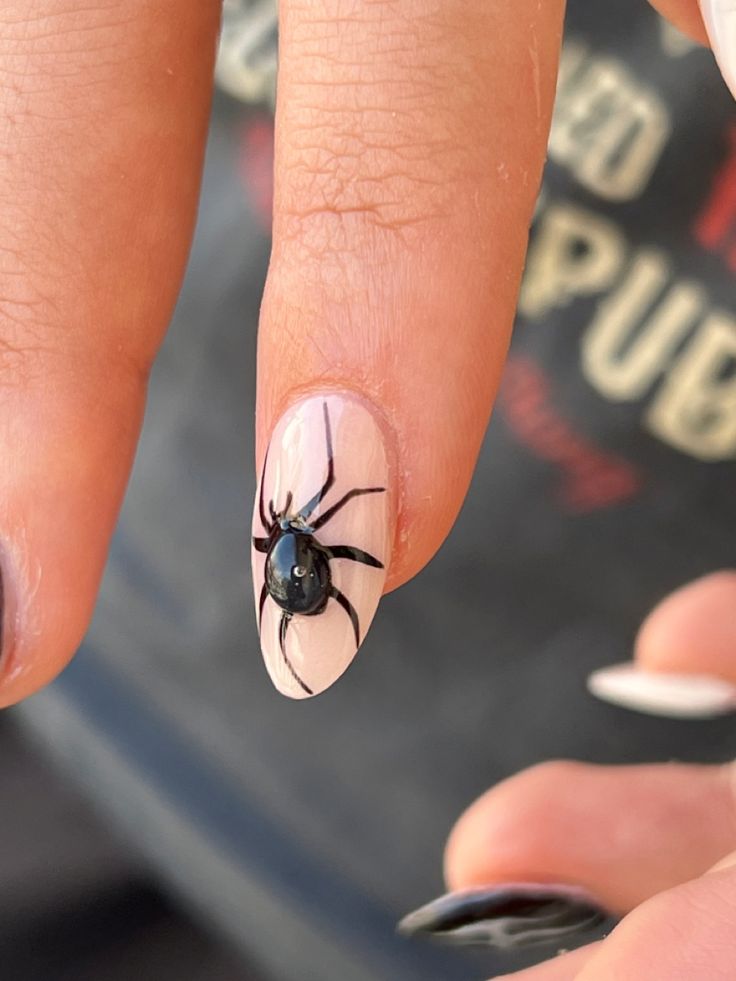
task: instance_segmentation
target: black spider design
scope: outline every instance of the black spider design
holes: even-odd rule
[[[286,652],[286,638],[289,625],[294,615],[314,616],[324,612],[330,598],[340,604],[350,618],[355,633],[356,649],[360,644],[360,626],[357,612],[349,600],[331,581],[330,559],[348,559],[376,568],[383,568],[383,563],[365,551],[348,545],[325,546],[315,538],[315,533],[321,528],[354,497],[386,491],[384,487],[353,488],[311,522],[310,517],[335,483],[335,472],[330,422],[327,402],[323,404],[327,459],[327,474],[324,484],[304,506],[291,512],[293,494],[288,492],[283,509],[276,513],[272,499],[268,504],[269,520],[264,507],[264,488],[267,458],[264,463],[259,500],[259,515],[267,537],[252,537],[255,550],[266,554],[265,579],[259,599],[258,620],[260,630],[264,606],[269,595],[280,608],[279,642],[284,663],[301,688],[310,696],[314,693],[298,675]]]

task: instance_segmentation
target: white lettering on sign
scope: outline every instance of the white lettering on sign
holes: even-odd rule
[[[658,162],[671,131],[670,115],[665,105],[654,90],[640,82],[617,60],[592,54],[579,42],[572,41],[565,44],[562,52],[555,107],[549,142],[549,155],[553,161],[568,168],[584,187],[608,201],[632,200],[642,193]]]
[[[632,261],[624,281],[610,296],[600,303],[597,314],[585,334],[581,351],[584,375],[610,400],[632,400],[643,397],[662,372],[681,343],[694,326],[704,306],[705,296],[703,290],[694,283],[685,282],[674,284],[655,306],[670,277],[668,265],[661,252],[643,251]]]
[[[702,323],[699,330],[673,367],[646,419],[649,429],[660,438],[674,446],[703,460],[712,462],[736,456],[736,320],[723,312],[715,312]]]
[[[518,311],[533,322],[579,298],[600,296],[593,316],[581,339],[581,365],[585,379],[607,400],[623,403],[649,399],[644,408],[644,424],[650,433],[675,448],[702,460],[715,461],[736,458],[736,319],[727,312],[709,307],[706,291],[696,281],[676,278],[664,252],[647,247],[633,252],[615,224],[581,207],[553,201],[539,215],[529,253]]]
[[[539,318],[552,309],[563,306],[579,296],[599,293],[610,285],[623,264],[626,254],[624,238],[613,223],[575,206],[564,204],[551,204],[542,214],[527,259],[526,270],[520,296],[519,310],[531,319]]]

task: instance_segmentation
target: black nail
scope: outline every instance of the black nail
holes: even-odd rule
[[[610,915],[583,891],[574,887],[533,884],[510,884],[444,895],[406,916],[398,925],[398,931],[407,936],[422,934],[457,944],[476,944],[509,949],[556,943],[567,937],[592,930],[610,919]]]

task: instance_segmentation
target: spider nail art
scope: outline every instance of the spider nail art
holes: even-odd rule
[[[285,695],[300,699],[324,691],[341,675],[355,656],[372,618],[383,588],[392,528],[388,489],[388,466],[382,433],[371,412],[357,399],[333,394],[305,399],[290,408],[276,426],[265,460],[254,511],[252,547],[255,601],[263,655],[274,685]]]

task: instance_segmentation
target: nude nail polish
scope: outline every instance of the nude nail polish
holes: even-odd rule
[[[711,44],[715,56],[725,80],[732,92],[736,97],[736,0],[700,0],[701,11]]]
[[[567,938],[594,930],[611,917],[584,889],[564,884],[504,883],[491,886],[446,894],[413,912],[400,921],[398,931],[407,936],[422,934],[455,944],[475,944],[507,949],[517,949],[546,944],[555,944]]]
[[[646,671],[632,662],[628,662],[599,669],[588,677],[588,691],[599,699],[629,709],[651,715],[687,719],[706,719],[736,711],[736,687],[724,680],[701,675],[686,675]]]
[[[280,692],[294,698],[303,698],[323,692],[341,676],[356,655],[371,622],[383,590],[394,528],[393,504],[389,479],[389,462],[382,428],[369,405],[351,394],[331,393],[304,398],[287,409],[272,433],[256,497],[252,531],[253,582],[262,651],[271,680]]]

